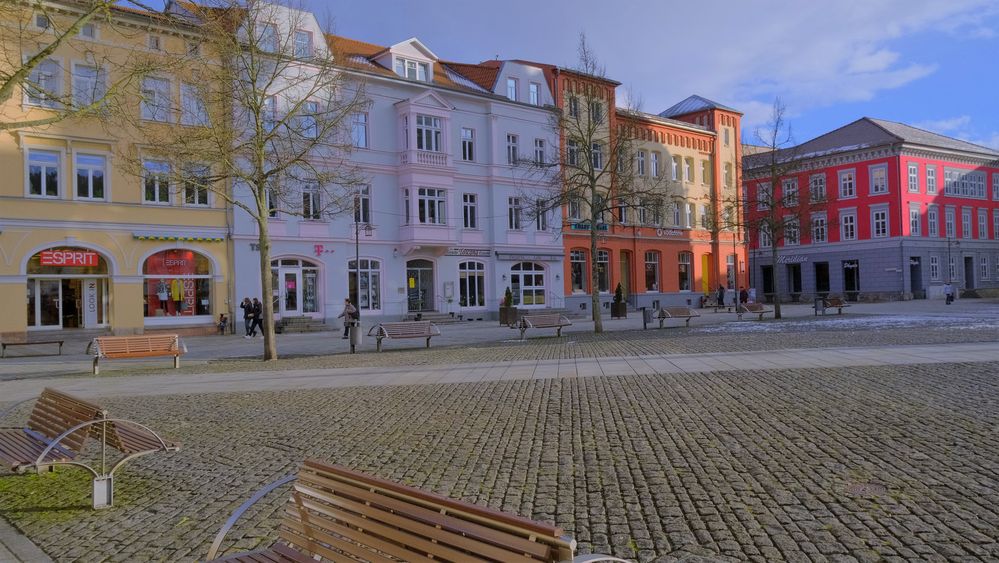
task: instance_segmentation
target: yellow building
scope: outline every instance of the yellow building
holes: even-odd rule
[[[126,165],[127,155],[143,154],[142,133],[147,128],[197,126],[197,111],[191,111],[183,76],[191,76],[189,67],[172,73],[162,70],[131,80],[122,108],[133,120],[68,119],[42,127],[14,128],[0,132],[0,306],[0,338],[10,341],[24,340],[30,332],[87,329],[126,335],[155,329],[212,326],[220,313],[228,313],[229,253],[226,205],[207,190],[170,184],[161,164],[152,158],[138,167]],[[71,100],[84,102],[119,82],[116,73],[134,59],[169,59],[171,54],[198,54],[195,30],[165,23],[162,18],[124,9],[116,10],[112,20],[93,19],[32,72],[31,83],[44,86],[44,91],[24,89],[0,107],[0,119],[9,124],[54,115]],[[4,35],[2,64],[32,56],[50,43],[78,17],[71,4],[48,3],[45,13],[25,9],[19,23],[8,12],[0,30]]]

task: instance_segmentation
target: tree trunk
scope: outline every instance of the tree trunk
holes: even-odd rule
[[[599,333],[603,332],[598,281],[599,276],[597,262],[597,250],[598,234],[597,232],[598,224],[595,216],[591,216],[590,242],[591,270],[591,299],[592,317],[594,324],[594,332]]]
[[[266,212],[257,218],[259,233],[258,239],[260,262],[260,270],[262,294],[261,298],[263,315],[263,323],[262,330],[264,341],[264,348],[263,361],[278,359],[274,327],[273,289],[270,254],[270,244]]]
[[[776,241],[772,241],[771,255],[772,259],[772,275],[774,294],[774,319],[781,319],[780,282],[780,276],[778,272],[778,263],[779,251],[777,247]]]

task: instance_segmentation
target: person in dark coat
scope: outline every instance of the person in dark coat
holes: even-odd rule
[[[726,291],[723,285],[719,285],[717,296],[717,303],[719,307],[724,306],[725,296]]]
[[[745,304],[748,303],[749,294],[745,287],[741,287],[740,289],[739,296],[739,300],[741,304]]]
[[[262,304],[257,298],[253,298],[252,307],[252,314],[253,314],[250,331],[250,337],[256,337],[256,331],[259,327],[262,337],[263,329],[262,321],[263,317]]]
[[[245,297],[239,306],[243,311],[244,329],[245,331],[244,338],[251,338],[251,328],[253,316],[253,307],[250,298]]]

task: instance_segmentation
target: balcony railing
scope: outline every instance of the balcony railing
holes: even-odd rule
[[[418,150],[409,150],[400,152],[400,162],[404,165],[415,165],[436,168],[446,168],[450,166],[450,158],[448,154],[443,152],[438,152]]]

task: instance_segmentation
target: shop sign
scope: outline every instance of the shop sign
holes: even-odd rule
[[[505,261],[548,261],[561,260],[564,256],[560,254],[556,255],[542,254],[510,254],[497,252],[497,259]]]
[[[570,226],[571,230],[582,230],[587,231],[591,230],[590,223],[572,223]],[[597,231],[608,231],[608,225],[604,223],[597,224]]]
[[[779,256],[778,255],[777,264],[794,264],[808,262],[809,259],[808,256],[802,255],[783,255]]]
[[[661,237],[684,237],[686,232],[686,231],[679,229],[670,229],[656,228],[656,236]]]
[[[330,249],[325,247],[325,245],[321,244],[313,244],[313,252],[316,257],[320,257],[326,254],[331,254],[335,252],[334,249]]]
[[[67,250],[47,250],[40,253],[40,265],[45,266],[64,266],[95,267],[99,265],[99,255],[95,252],[89,251]]]
[[[454,247],[449,247],[445,253],[446,256],[478,257],[488,257],[491,255],[491,251],[487,249],[478,249]]]

